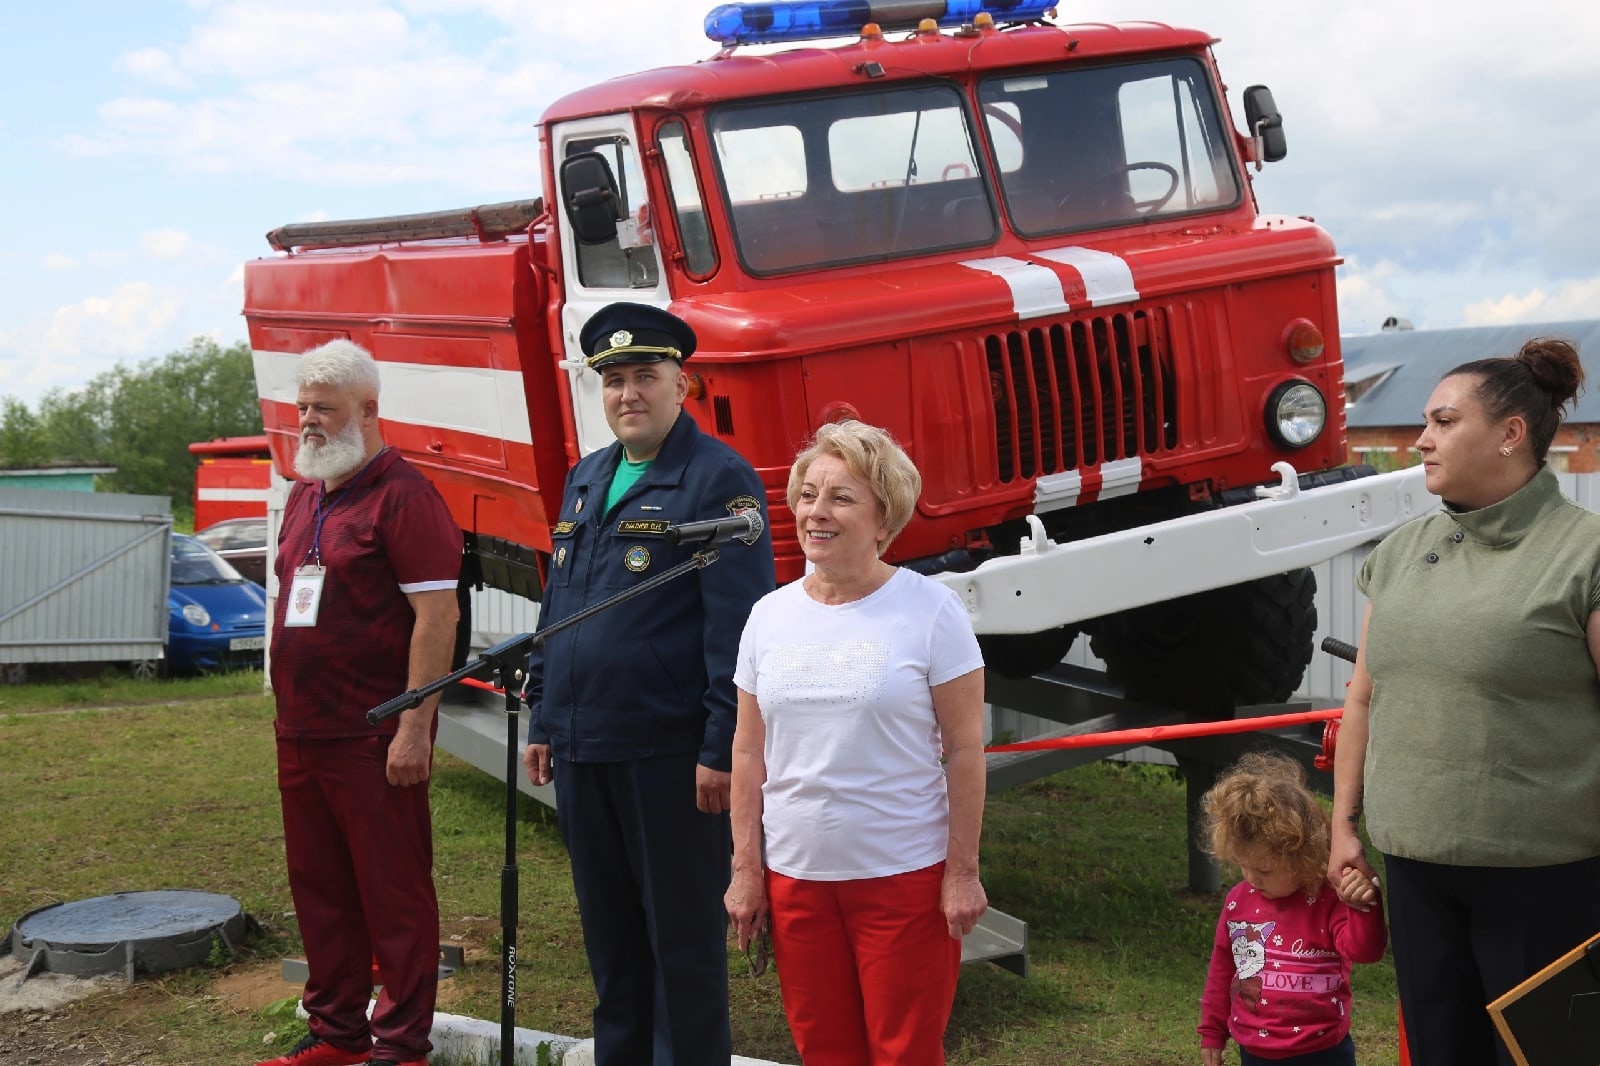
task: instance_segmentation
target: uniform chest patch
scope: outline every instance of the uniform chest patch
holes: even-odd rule
[[[645,571],[649,566],[651,561],[649,552],[643,545],[637,545],[628,549],[624,556],[624,565],[629,571],[637,573]]]

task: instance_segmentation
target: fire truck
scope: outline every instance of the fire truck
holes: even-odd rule
[[[190,444],[188,450],[199,458],[194,491],[194,528],[201,531],[220,521],[236,518],[265,518],[272,471],[272,459],[266,435],[256,436],[220,438]]]
[[[784,491],[791,458],[820,423],[853,417],[888,428],[906,447],[925,479],[916,515],[887,558],[936,577],[962,594],[992,669],[1023,677],[1054,663],[1083,635],[1131,697],[1206,708],[1284,700],[1303,676],[1316,623],[1310,565],[1379,535],[1416,513],[1425,493],[1415,471],[1378,476],[1346,465],[1333,240],[1311,220],[1259,211],[1255,173],[1287,152],[1282,121],[1268,88],[1243,90],[1244,129],[1236,129],[1208,33],[1155,23],[1057,25],[1053,0],[817,0],[717,6],[704,22],[717,51],[702,61],[617,78],[556,100],[539,122],[543,188],[525,200],[406,216],[286,225],[267,235],[276,254],[246,265],[245,306],[264,420],[278,469],[289,477],[296,438],[294,367],[301,352],[338,336],[354,340],[380,361],[385,439],[435,482],[468,536],[469,580],[538,600],[566,472],[581,456],[610,443],[598,376],[578,358],[578,331],[599,307],[620,299],[669,307],[697,331],[686,413],[748,458],[765,482],[781,581],[803,571]]]

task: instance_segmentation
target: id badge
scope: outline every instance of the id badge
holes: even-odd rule
[[[316,624],[325,577],[325,567],[318,565],[303,565],[294,570],[284,622],[285,627],[312,627]]]

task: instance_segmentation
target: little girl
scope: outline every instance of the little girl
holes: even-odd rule
[[[1214,859],[1238,864],[1245,879],[1228,893],[1218,925],[1203,999],[1200,1031],[1203,1066],[1222,1066],[1224,1047],[1230,1036],[1240,1045],[1241,1063],[1355,1066],[1354,1046],[1349,1034],[1351,963],[1379,961],[1386,947],[1386,929],[1376,881],[1350,868],[1335,894],[1325,882],[1330,840],[1329,817],[1307,786],[1303,768],[1285,755],[1256,753],[1244,756],[1203,798],[1206,842]]]

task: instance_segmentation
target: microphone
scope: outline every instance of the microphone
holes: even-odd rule
[[[764,522],[757,510],[750,510],[725,518],[691,522],[668,526],[664,533],[664,538],[669,545],[683,544],[713,546],[737,538],[747,544],[754,544],[764,530]]]

